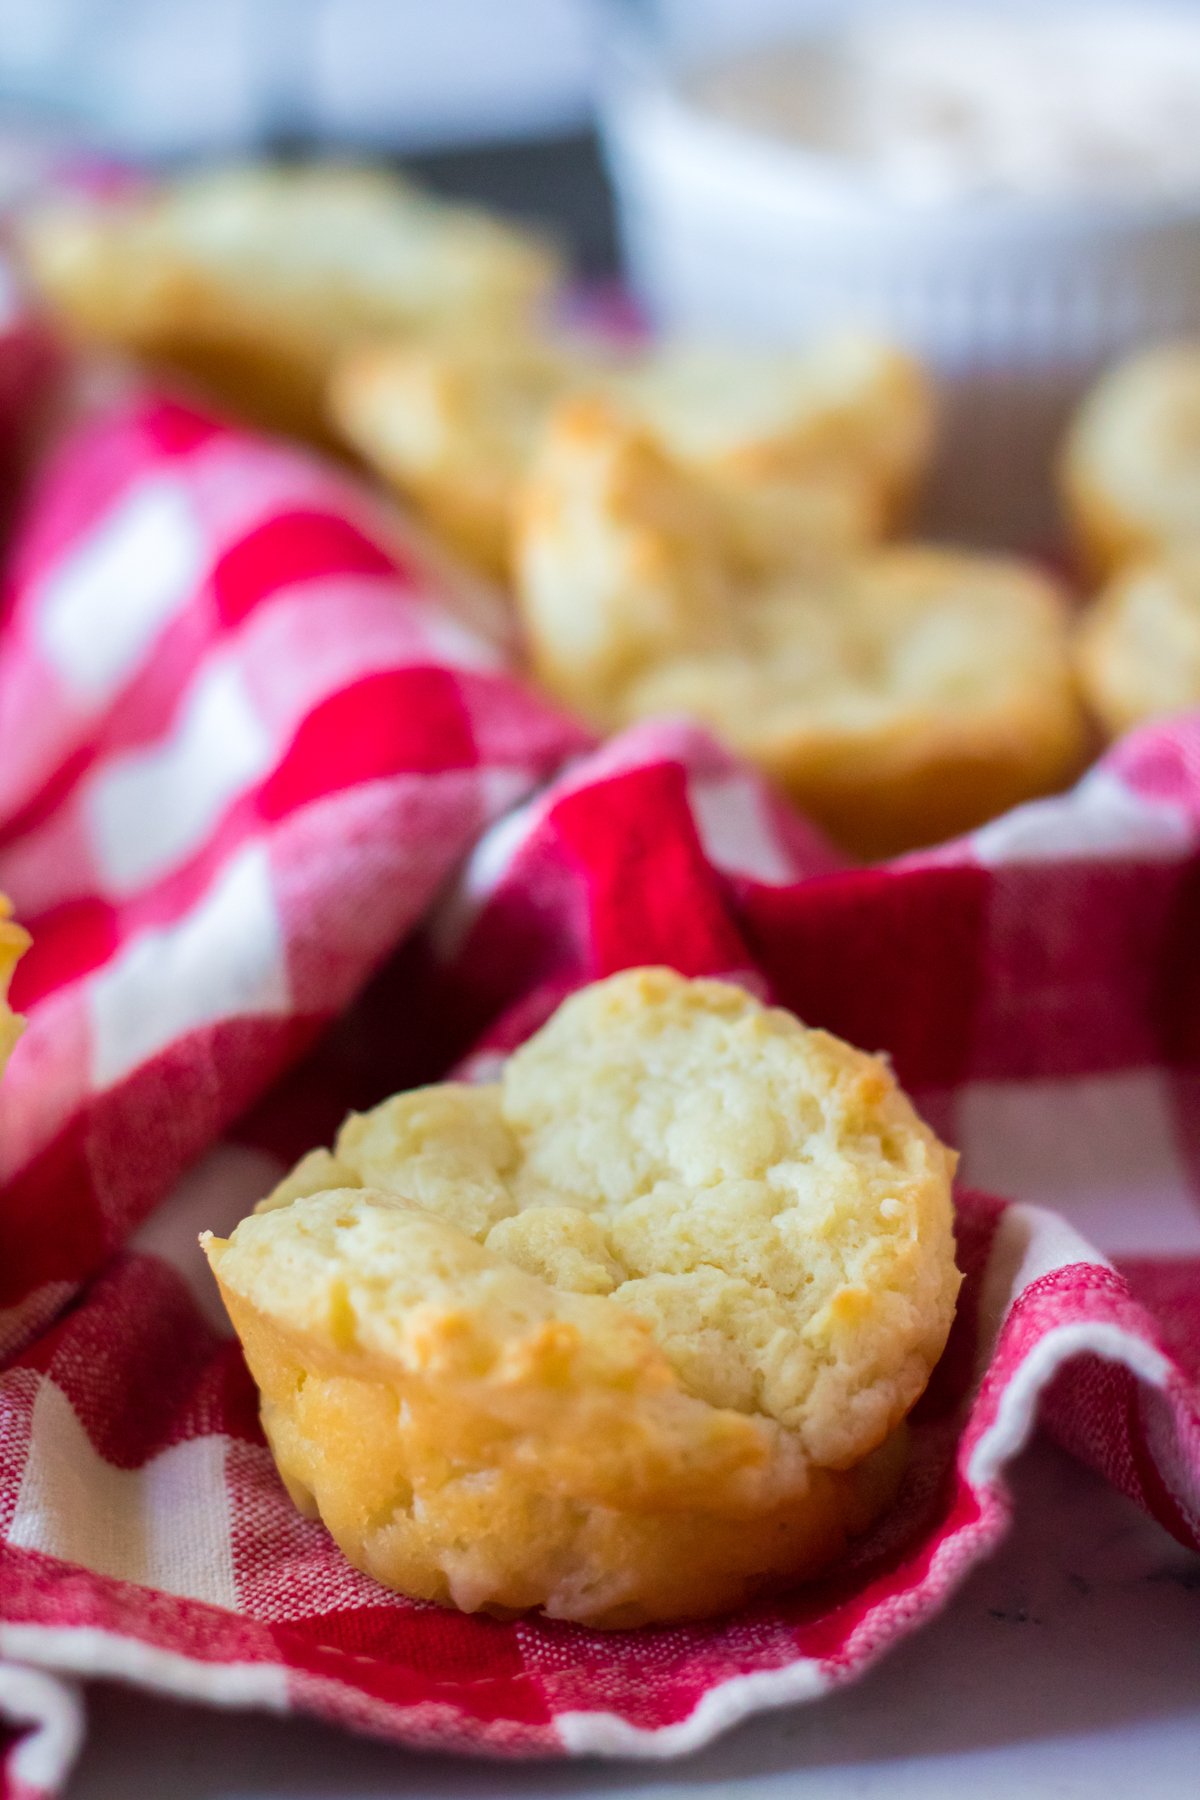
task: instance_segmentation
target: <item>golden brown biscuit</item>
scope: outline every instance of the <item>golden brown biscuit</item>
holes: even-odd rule
[[[1088,735],[1075,688],[1065,606],[1053,584],[1030,565],[1011,559],[907,545],[771,569],[767,557],[751,575],[739,548],[730,548],[729,499],[665,456],[650,438],[601,406],[578,404],[561,413],[524,497],[517,538],[518,597],[534,667],[551,690],[607,728],[658,713],[682,713],[706,723],[771,774],[842,844],[863,856],[885,855],[971,828],[1006,807],[1060,786],[1083,766]]]
[[[934,403],[930,383],[918,363],[891,345],[863,334],[833,333],[795,351],[753,351],[693,343],[669,344],[646,358],[617,383],[613,396],[646,425],[674,457],[738,491],[786,487],[808,494],[815,519],[826,509],[828,541],[855,544],[898,526],[907,515],[933,446]]]
[[[627,690],[627,717],[680,712],[708,723],[780,782],[801,808],[843,845],[866,858],[886,856],[970,830],[1014,805],[1061,787],[1083,767],[1088,737],[1072,677],[1065,609],[1051,582],[1017,561],[917,546],[883,549],[824,585],[767,591],[748,612],[737,649],[684,657],[649,672]]]
[[[1178,342],[1144,350],[1109,370],[1087,395],[1070,428],[1059,471],[1075,536],[1089,574],[1099,582],[1126,563],[1159,553],[1181,542],[1200,541],[1200,342]]]
[[[613,1626],[702,1615],[734,1605],[769,1583],[802,1579],[833,1559],[894,1492],[903,1450],[899,1429],[943,1348],[957,1297],[949,1194],[954,1158],[921,1122],[884,1064],[724,984],[640,969],[594,985],[568,1000],[490,1086],[445,1085],[403,1094],[345,1125],[333,1153],[319,1152],[227,1240],[203,1240],[262,1397],[263,1424],[293,1499],[323,1519],[350,1560],[392,1587],[422,1598],[503,1613],[541,1605],[554,1616]]]
[[[12,1050],[23,1028],[24,1021],[10,1009],[7,997],[15,965],[28,946],[30,941],[27,933],[12,921],[10,902],[0,894],[0,1074],[2,1074]]]
[[[347,439],[419,508],[456,549],[493,576],[510,574],[513,521],[520,488],[552,411],[572,394],[591,393],[644,428],[678,460],[727,494],[731,542],[751,569],[791,557],[796,542],[844,548],[871,542],[901,514],[927,460],[931,423],[929,384],[907,357],[870,339],[838,336],[788,354],[675,345],[622,355],[605,344],[492,334],[485,340],[457,335],[411,343],[350,348],[331,381],[330,409]]]
[[[333,358],[343,345],[367,335],[473,327],[512,328],[557,278],[557,262],[542,245],[481,213],[436,202],[384,171],[320,165],[305,168],[243,167],[190,176],[143,196],[49,205],[26,218],[21,239],[29,271],[70,330],[83,341],[133,353],[191,376],[234,413],[270,428],[320,435],[325,430],[324,385]]]
[[[728,510],[702,482],[668,458],[654,438],[604,402],[581,397],[558,411],[518,506],[514,542],[516,593],[534,670],[551,691],[603,726],[620,722],[624,694],[630,680],[657,663],[695,648],[718,648],[732,641]]]
[[[514,495],[529,465],[548,414],[559,396],[581,380],[596,361],[562,343],[513,334],[463,335],[351,347],[336,365],[329,389],[330,411],[344,437],[420,510],[450,548],[492,578],[508,577]]]
[[[1182,546],[1158,560],[1130,566],[1119,573],[1085,616],[1076,641],[1084,696],[1109,736],[1115,737],[1146,719],[1200,707],[1200,541],[1193,547]]]

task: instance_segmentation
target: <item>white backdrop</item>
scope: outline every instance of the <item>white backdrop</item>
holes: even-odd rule
[[[689,43],[718,39],[731,22],[766,16],[808,18],[854,0],[649,0],[500,0],[0,0],[0,99],[75,123],[118,149],[164,154],[238,144],[281,132],[415,149],[490,138],[533,137],[584,124],[604,39],[623,10],[657,14]]]

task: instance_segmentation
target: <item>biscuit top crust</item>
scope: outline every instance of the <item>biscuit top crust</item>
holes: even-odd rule
[[[921,729],[932,718],[940,735],[995,733],[1020,740],[1024,717],[1056,720],[1068,763],[1083,741],[1073,684],[1063,594],[1036,566],[1015,558],[918,545],[891,545],[848,557],[814,549],[792,531],[790,557],[772,555],[772,544],[789,538],[741,494],[736,505],[662,452],[649,436],[600,404],[578,401],[559,414],[524,500],[518,551],[519,597],[538,670],[552,689],[601,723],[613,727],[654,712],[679,711],[703,718],[770,763],[773,739],[788,748],[834,734],[850,740]],[[747,555],[748,536],[761,540]]]
[[[675,456],[750,476],[823,474],[840,462],[877,480],[889,499],[900,500],[919,474],[931,448],[934,410],[930,385],[920,366],[893,346],[864,334],[845,332],[823,336],[807,348],[789,351],[756,351],[698,342],[669,343],[644,359],[613,387],[614,397],[654,432]]]
[[[1068,436],[1063,465],[1065,485],[1086,514],[1094,509],[1114,516],[1098,518],[1097,529],[1120,540],[1125,555],[1180,537],[1200,538],[1200,342],[1179,342],[1152,347],[1116,365],[1097,382],[1082,404]]]
[[[105,324],[119,294],[129,331],[157,323],[161,314],[192,309],[198,324],[217,326],[203,311],[217,296],[203,285],[209,282],[236,301],[240,312],[285,314],[278,322],[287,334],[287,308],[294,309],[306,334],[320,328],[335,343],[372,327],[384,330],[412,323],[444,324],[458,315],[517,317],[557,279],[558,262],[544,244],[473,209],[440,203],[387,171],[330,164],[307,167],[235,166],[191,175],[152,191],[98,202],[68,200],[31,211],[21,235],[36,276],[54,297],[63,297],[86,325],[89,305]]]
[[[605,380],[617,356],[600,342],[512,330],[473,329],[468,323],[447,331],[353,343],[335,365],[329,388],[329,406],[347,438],[403,486],[431,498],[478,504],[482,500],[498,510],[497,528],[507,537],[509,512],[555,403],[573,389]]]
[[[649,710],[687,708],[702,699],[704,713],[732,735],[741,721],[752,717],[759,742],[774,733],[792,740],[814,732],[874,733],[885,727],[921,725],[933,714],[950,730],[956,717],[974,730],[993,713],[1017,727],[1023,709],[1035,716],[1057,705],[1063,714],[1063,737],[1079,736],[1080,725],[1072,711],[1065,606],[1053,581],[1019,559],[918,545],[887,547],[854,563],[781,579],[746,598],[731,632],[732,641],[713,652],[690,655],[650,675],[630,691],[625,710],[635,718]]]
[[[578,363],[566,346],[515,334],[476,336],[457,333],[352,347],[333,375],[331,402],[348,434],[402,474],[466,466],[472,473],[499,464],[495,478],[511,483],[531,459],[540,429],[554,400],[578,374]]]
[[[218,1261],[221,1282],[253,1298],[274,1255],[284,1266],[318,1196],[331,1188],[369,1190],[372,1207],[385,1195],[448,1224],[440,1280],[458,1281],[453,1243],[482,1246],[493,1294],[519,1278],[522,1305],[587,1301],[588,1328],[625,1346],[618,1361],[635,1354],[632,1320],[639,1320],[684,1393],[717,1408],[774,1422],[799,1439],[808,1458],[831,1467],[852,1463],[884,1439],[922,1389],[949,1330],[959,1279],[953,1263],[950,1188],[954,1159],[917,1116],[886,1065],[727,984],[650,969],[626,972],[577,993],[509,1062],[496,1086],[448,1084],[406,1093],[346,1122],[333,1153],[315,1151],[236,1233]],[[382,1307],[409,1305],[399,1290]],[[458,1309],[479,1320],[463,1292]]]

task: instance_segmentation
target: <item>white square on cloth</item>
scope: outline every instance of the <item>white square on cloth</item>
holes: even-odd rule
[[[1193,1187],[1179,1140],[1166,1082],[1153,1070],[1047,1080],[973,1083],[958,1098],[955,1123],[963,1156],[962,1179],[971,1186],[1059,1211],[1085,1238],[1110,1254],[1155,1254],[1200,1253],[1200,1197]]]
[[[175,480],[163,478],[139,483],[48,575],[36,613],[43,649],[65,685],[90,705],[97,706],[117,692],[166,623],[191,597],[205,565],[205,547],[184,490]]]
[[[285,952],[266,848],[252,843],[234,855],[190,911],[171,924],[139,933],[94,977],[88,994],[92,1032],[92,1081],[98,1089],[113,1084],[154,1054],[206,1024],[233,1017],[285,1015],[291,1006]]]
[[[205,1435],[170,1446],[136,1469],[119,1469],[98,1452],[67,1397],[52,1380],[42,1380],[34,1403],[29,1451],[7,1540],[10,1544],[83,1565],[102,1574],[231,1608],[237,1604],[224,1465],[229,1440],[221,1435]]]
[[[105,764],[89,786],[86,805],[96,861],[106,891],[118,898],[159,877],[205,845],[225,808],[271,766],[277,749],[246,691],[238,664],[226,656],[212,661],[189,689],[183,706],[164,738]]]

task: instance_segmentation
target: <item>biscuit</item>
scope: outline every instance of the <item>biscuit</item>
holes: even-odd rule
[[[8,992],[16,963],[29,945],[29,935],[11,920],[11,904],[0,894],[0,1074],[2,1074],[12,1050],[23,1028],[24,1021],[14,1013],[8,1003]]]
[[[1076,542],[1088,573],[1098,583],[1128,562],[1156,555],[1179,542],[1200,541],[1200,342],[1176,342],[1144,350],[1110,369],[1087,394],[1070,428],[1060,463],[1060,478]]]
[[[553,1616],[607,1627],[705,1615],[825,1567],[889,1500],[903,1464],[903,1423],[943,1348],[957,1299],[950,1190],[954,1159],[915,1114],[886,1065],[728,985],[656,969],[628,971],[577,993],[507,1064],[496,1086],[445,1085],[406,1093],[345,1124],[333,1152],[317,1152],[227,1240],[202,1240],[261,1394],[264,1428],[293,1499],[325,1522],[350,1561],[386,1584],[416,1597],[504,1615],[540,1605]]]
[[[730,536],[728,498],[667,457],[649,437],[603,407],[578,403],[562,413],[523,498],[516,543],[517,594],[534,669],[549,688],[606,729],[654,714],[682,713],[714,728],[726,741],[772,775],[842,846],[865,857],[891,854],[971,828],[1013,804],[1060,787],[1080,770],[1088,750],[1087,729],[1076,690],[1065,605],[1052,581],[1022,561],[916,546],[881,547],[851,556],[821,556],[751,571]]]
[[[1107,734],[1113,738],[1146,719],[1200,707],[1200,541],[1192,547],[1182,545],[1158,560],[1132,565],[1119,573],[1083,618],[1077,641],[1080,675],[1085,698]]]
[[[845,542],[860,542],[903,524],[928,463],[933,441],[934,405],[929,379],[915,361],[891,345],[861,333],[831,333],[796,351],[753,351],[690,343],[668,345],[647,357],[614,386],[615,398],[654,433],[671,455],[737,491],[786,487],[808,495],[814,512],[827,508],[829,530]]]
[[[516,334],[462,335],[366,345],[350,348],[335,366],[328,395],[330,413],[345,439],[416,507],[451,550],[487,575],[502,580],[508,576],[514,498],[553,404],[595,362],[561,344]]]
[[[558,411],[520,498],[515,523],[513,560],[516,596],[532,667],[552,692],[603,727],[620,723],[623,693],[631,679],[656,663],[694,648],[718,648],[734,641],[729,602],[728,510],[703,483],[669,459],[651,435],[602,401],[581,397]]]
[[[871,542],[901,517],[928,458],[932,409],[926,378],[905,356],[870,339],[838,336],[793,353],[769,353],[676,345],[620,355],[611,345],[517,336],[469,340],[460,334],[416,343],[351,347],[333,374],[329,406],[345,437],[421,510],[458,552],[495,577],[510,574],[512,530],[519,492],[549,417],[571,394],[592,394],[646,430],[676,458],[726,495],[732,542],[750,568],[789,557],[796,542],[845,547]]]
[[[333,357],[347,342],[374,334],[402,334],[461,326],[511,328],[544,296],[559,274],[556,259],[539,242],[476,211],[436,202],[389,172],[316,164],[307,168],[235,167],[187,177],[148,193],[101,201],[57,202],[27,215],[20,242],[33,279],[72,334],[87,343],[130,352],[190,377],[234,414],[269,428],[319,436],[325,432],[324,386]]]

